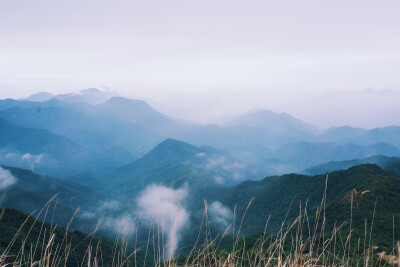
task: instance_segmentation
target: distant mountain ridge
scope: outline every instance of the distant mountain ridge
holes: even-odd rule
[[[331,161],[353,160],[354,159],[370,157],[370,156],[383,155],[391,157],[400,157],[400,149],[385,143],[377,143],[365,146],[349,143],[344,145],[340,145],[335,143],[317,143],[299,142],[286,145],[275,152],[277,158],[284,162],[289,163],[297,168],[298,171],[320,164]]]
[[[343,170],[357,165],[366,164],[375,164],[379,166],[384,169],[387,169],[393,163],[400,162],[400,157],[388,157],[380,155],[376,155],[378,156],[373,156],[361,159],[357,159],[344,161],[332,161],[328,162],[306,169],[302,173],[309,175],[325,174],[326,173],[338,170]]]
[[[32,95],[27,98],[21,100],[25,100],[37,102],[42,102],[47,101],[52,99],[56,99],[66,103],[84,103],[94,105],[102,103],[108,100],[113,97],[118,96],[117,92],[110,91],[100,90],[96,88],[89,88],[81,91],[77,93],[69,93],[56,95],[46,92],[40,92]]]
[[[379,208],[376,212],[380,248],[389,248],[391,240],[384,237],[393,234],[384,225],[391,225],[393,219],[400,220],[398,209],[400,190],[400,148],[399,144],[400,126],[395,126],[368,130],[349,127],[332,128],[322,132],[288,114],[263,110],[241,115],[222,125],[200,125],[184,123],[159,112],[143,101],[113,96],[98,104],[100,98],[87,102],[83,96],[98,95],[98,89],[89,89],[77,95],[68,94],[43,100],[50,96],[43,93],[32,97],[38,101],[0,100],[0,164],[3,171],[1,180],[10,172],[17,181],[3,190],[8,192],[4,203],[7,207],[16,208],[28,213],[43,206],[52,195],[59,194],[60,215],[54,219],[63,224],[79,205],[81,209],[77,214],[77,221],[73,228],[87,231],[96,225],[102,217],[114,219],[129,215],[131,220],[124,223],[131,224],[137,214],[138,200],[149,187],[159,187],[172,192],[185,191],[180,208],[185,209],[189,227],[182,232],[182,245],[190,245],[197,237],[197,226],[201,224],[205,204],[220,210],[219,216],[228,214],[222,222],[224,228],[235,218],[234,228],[241,223],[242,216],[247,211],[242,227],[242,233],[247,234],[262,232],[269,217],[267,232],[276,233],[282,225],[283,219],[294,220],[299,214],[299,208],[307,204],[308,212],[315,214],[315,209],[320,206],[327,182],[326,208],[333,215],[328,218],[334,224],[336,220],[344,222],[349,214],[349,197],[354,199],[354,225],[363,226],[366,218],[370,218],[375,202]],[[139,237],[139,241],[148,240],[149,229],[145,228]],[[215,218],[210,219],[210,225],[218,229],[223,228]],[[107,205],[111,208],[105,212],[101,208]],[[291,173],[304,171],[308,175]]]
[[[167,117],[161,113],[153,109],[145,102],[141,100],[128,99],[121,97],[113,97],[105,102],[95,106],[94,110],[94,114],[98,116],[112,116],[124,122],[131,123],[149,124],[164,123],[168,121]]]
[[[28,127],[23,127],[18,124],[12,123],[4,119],[4,113],[0,112],[0,133],[1,137],[0,144],[0,163],[20,167],[29,168],[44,173],[56,175],[69,175],[91,169],[97,171],[103,171],[109,168],[118,166],[120,163],[116,160],[104,154],[98,154],[68,138],[39,127],[34,128],[32,124],[28,123]],[[25,111],[21,116],[27,120]]]
[[[307,168],[330,161],[349,160],[377,155],[392,156],[400,156],[400,127],[395,126],[368,130],[349,127],[336,127],[321,132],[314,127],[286,113],[277,113],[267,110],[258,110],[237,116],[222,125],[204,125],[188,124],[167,116],[156,110],[143,101],[115,96],[111,93],[92,88],[76,94],[66,94],[46,100],[51,95],[47,94],[32,95],[32,99],[47,101],[37,102],[25,100],[20,101],[10,99],[0,100],[0,116],[25,128],[32,128],[46,130],[58,136],[69,140],[78,145],[81,151],[91,152],[92,156],[85,156],[88,168],[74,168],[82,172],[109,172],[134,160],[140,158],[150,151],[158,144],[169,138],[180,140],[198,147],[207,147],[226,152],[247,166],[253,166],[254,172],[247,168],[243,179],[259,179],[266,175],[283,174],[288,172],[301,171]],[[64,154],[72,159],[72,154],[68,155],[68,148]],[[14,165],[9,161],[0,161],[1,163]],[[68,171],[66,176],[75,174]],[[99,99],[106,100],[99,104]],[[92,98],[94,102],[86,101]],[[84,164],[80,161],[78,166]]]
[[[374,143],[384,142],[395,146],[400,148],[400,126],[391,126],[380,128],[375,128],[370,130],[366,130],[361,128],[355,128],[348,126],[344,126],[342,127],[336,127],[330,128],[326,130],[317,136],[317,141],[324,142],[335,142],[340,144],[353,143],[361,145],[370,145]]]
[[[286,113],[276,113],[272,111],[264,109],[251,112],[247,112],[243,114],[233,118],[224,123],[224,125],[233,126],[245,125],[253,127],[264,127],[271,128],[277,130],[283,131],[289,130],[298,132],[309,133],[316,133],[317,129],[313,126],[293,117]]]

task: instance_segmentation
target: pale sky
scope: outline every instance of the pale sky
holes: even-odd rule
[[[146,99],[176,116],[183,112],[199,119],[231,113],[238,113],[253,107],[269,108],[279,111],[293,110],[294,102],[298,103],[312,95],[323,95],[338,91],[361,92],[366,89],[400,91],[400,1],[351,1],[347,0],[323,1],[239,1],[225,0],[177,1],[161,0],[157,1],[47,0],[0,0],[0,98],[20,98],[39,91],[58,93],[73,92],[92,87],[108,87],[127,97]]]

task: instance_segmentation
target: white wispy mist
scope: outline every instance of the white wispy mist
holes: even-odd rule
[[[207,154],[204,152],[200,152],[196,154],[196,157],[201,158],[205,157]]]
[[[80,211],[82,212],[78,213],[78,217],[79,216],[82,218],[89,219],[93,219],[97,218],[97,216],[95,212],[85,211]]]
[[[0,190],[4,190],[6,189],[17,182],[17,179],[13,176],[9,170],[6,170],[1,167],[0,168]]]
[[[174,255],[179,243],[182,231],[189,221],[189,213],[183,208],[182,204],[188,194],[188,190],[187,186],[179,189],[174,189],[159,185],[150,185],[142,192],[137,200],[138,210],[140,214],[141,220],[143,222],[148,226],[155,226],[167,237],[166,252],[165,256]]]
[[[224,184],[225,183],[225,179],[223,177],[219,176],[215,176],[213,177],[212,177],[216,182],[220,184]]]
[[[223,156],[222,156],[215,158],[211,158],[207,160],[204,166],[205,169],[211,171],[209,170],[216,171],[221,170],[230,173],[230,178],[231,178],[236,181],[244,180],[246,178],[245,175],[246,164],[239,162],[236,161],[232,162],[228,160]],[[221,176],[219,176],[219,178],[214,180],[220,183],[224,183],[224,180],[220,180]]]
[[[5,157],[5,158],[9,159],[10,158],[14,158],[18,156],[18,154],[16,153],[7,153]]]
[[[127,238],[132,237],[136,230],[137,218],[135,212],[122,212],[123,205],[120,201],[114,200],[104,200],[106,201],[99,202],[96,208],[91,209],[90,211],[86,210],[81,211],[78,216],[84,219],[97,220],[97,225],[98,223],[100,229],[110,231],[115,234],[120,234]]]
[[[121,210],[123,206],[121,202],[116,200],[106,200],[101,202],[98,207],[96,212],[98,218],[101,217],[103,218],[101,222],[101,227],[110,230],[116,234],[120,234],[128,238],[132,237],[136,230],[137,218],[134,212],[130,212],[126,211],[121,214]],[[87,212],[81,215],[90,218],[93,213]]]
[[[129,214],[125,214],[123,215],[118,217],[108,216],[104,217],[103,221],[102,222],[102,227],[109,229],[115,233],[116,234],[120,234],[128,238],[132,236],[135,233],[136,229],[137,217]]]
[[[120,210],[122,206],[122,203],[116,200],[107,200],[103,202],[102,202],[98,210],[99,211],[113,211]]]
[[[34,171],[37,166],[41,164],[45,160],[47,155],[45,153],[37,154],[26,153],[22,153],[18,151],[11,151],[8,149],[3,149],[1,150],[0,151],[0,159],[3,164],[22,168],[26,168],[31,170]]]
[[[40,163],[42,159],[45,154],[44,153],[36,155],[28,153],[27,153],[23,155],[22,155],[21,159],[22,161],[27,163],[32,171],[33,169],[34,171],[35,166],[39,164],[41,164]]]
[[[208,207],[208,211],[211,219],[221,226],[226,227],[230,225],[232,221],[233,215],[232,211],[227,207],[222,204],[221,202],[217,201],[215,201]]]

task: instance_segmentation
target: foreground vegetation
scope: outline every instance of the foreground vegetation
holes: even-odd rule
[[[400,264],[400,245],[395,236],[395,221],[393,216],[392,230],[393,236],[384,236],[385,231],[376,225],[378,216],[377,207],[381,208],[372,192],[379,193],[379,187],[393,181],[389,178],[382,177],[376,188],[371,188],[363,194],[352,190],[348,195],[327,206],[325,193],[319,206],[312,214],[308,214],[306,205],[300,209],[300,213],[294,221],[283,221],[279,230],[275,235],[267,235],[268,223],[267,219],[264,232],[245,237],[241,233],[246,213],[240,219],[240,225],[228,227],[223,234],[210,230],[207,213],[207,203],[197,239],[188,255],[180,257],[178,251],[175,258],[168,248],[171,244],[156,246],[158,236],[153,232],[149,231],[148,243],[139,247],[127,244],[124,237],[119,236],[114,242],[94,237],[94,233],[87,235],[80,232],[68,232],[69,224],[65,230],[54,225],[36,220],[30,215],[25,215],[13,209],[5,209],[1,210],[0,229],[0,266],[158,266],[379,266]],[[375,208],[371,211],[372,218],[364,211],[369,207],[362,207],[363,212],[359,214],[356,210],[370,201],[361,201],[362,196],[366,197],[369,192],[371,198],[375,198]],[[339,224],[343,215],[347,206],[351,216]],[[50,204],[38,213],[48,214]],[[360,228],[359,221],[365,214],[364,223]],[[387,240],[392,240],[392,246],[388,245]]]

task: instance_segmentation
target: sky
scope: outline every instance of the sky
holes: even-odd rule
[[[318,114],[324,99],[348,92],[347,97],[354,96],[352,109],[345,112],[358,112],[357,97],[368,89],[378,92],[400,92],[400,1],[347,1],[340,0],[330,1],[267,1],[204,0],[198,1],[138,1],[70,0],[66,1],[50,0],[0,0],[0,98],[20,98],[39,91],[56,93],[76,92],[83,89],[108,87],[124,96],[143,99],[169,114],[186,119],[206,120],[212,117],[238,113],[257,107],[295,113],[298,117],[323,126],[346,124],[345,118],[333,122],[334,114],[328,121]],[[358,123],[358,126],[372,127],[378,124],[379,117],[374,123]],[[363,103],[363,108],[368,109],[370,103]],[[397,118],[384,124],[392,124]]]

